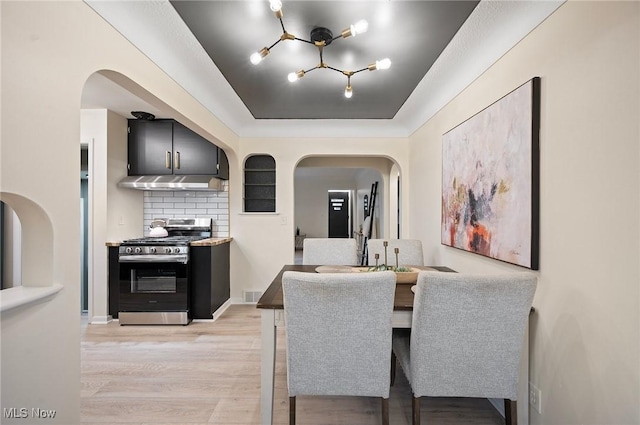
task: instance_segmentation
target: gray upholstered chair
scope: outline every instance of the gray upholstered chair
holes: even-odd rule
[[[396,281],[395,274],[391,272],[361,273],[331,273],[321,274],[286,271],[282,278],[286,332],[287,368],[288,390],[290,398],[290,424],[295,425],[295,396],[302,395],[365,396],[382,398],[382,424],[389,425],[389,407],[392,319]]]
[[[387,265],[396,266],[396,262],[394,248],[399,248],[398,259],[398,266],[420,266],[424,265],[424,260],[423,256],[422,243],[420,240],[412,239],[371,239],[367,242],[368,258],[368,265],[375,265],[375,253],[379,254],[378,264],[383,264],[385,256],[384,241],[388,241],[387,254]]]
[[[303,258],[302,263],[305,265],[358,265],[357,244],[355,239],[351,238],[306,238],[303,243]]]
[[[497,398],[505,399],[506,424],[516,423],[517,410],[516,405],[520,358],[529,314],[537,284],[537,277],[528,273],[509,273],[498,275],[472,275],[436,272],[420,272],[418,276],[412,320],[411,332],[394,332],[393,341],[394,354],[410,383],[413,394],[412,412],[414,425],[420,424],[420,409],[419,396]],[[392,360],[392,375],[396,362]]]

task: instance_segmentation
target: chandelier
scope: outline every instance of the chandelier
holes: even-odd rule
[[[334,37],[332,33],[329,29],[322,27],[317,27],[311,30],[310,35],[310,40],[301,39],[287,32],[283,23],[282,0],[270,0],[270,7],[281,24],[282,34],[278,40],[274,42],[271,46],[262,48],[261,50],[252,54],[250,58],[251,63],[255,65],[259,64],[279,42],[286,40],[296,40],[316,46],[319,52],[320,63],[314,67],[306,70],[302,70],[288,74],[288,80],[293,83],[298,80],[311,71],[321,68],[339,72],[347,77],[347,82],[344,94],[346,98],[351,98],[353,94],[351,83],[351,77],[356,74],[366,70],[370,71],[388,69],[391,64],[390,58],[386,58],[375,62],[363,68],[354,71],[342,70],[328,65],[324,62],[323,55],[323,49],[334,41],[339,38],[345,38],[366,32],[368,28],[368,22],[362,19],[341,32],[338,36]]]

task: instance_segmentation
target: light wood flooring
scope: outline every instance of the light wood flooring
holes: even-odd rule
[[[260,311],[253,305],[232,305],[216,322],[194,322],[187,326],[119,326],[117,322],[106,325],[88,325],[83,321],[81,363],[82,377],[81,424],[101,424],[172,425],[185,424],[252,425],[260,423]],[[351,425],[380,423],[380,402],[376,399],[353,397],[297,397],[297,420],[300,425],[334,424]],[[423,399],[421,415],[424,424],[490,425],[503,424],[503,420],[486,399]],[[278,330],[274,424],[288,424],[288,403],[284,341],[284,330]],[[398,375],[390,396],[390,422],[394,425],[408,425],[411,421],[411,401],[408,383],[398,367]]]

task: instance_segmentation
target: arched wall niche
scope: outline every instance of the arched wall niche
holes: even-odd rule
[[[49,286],[53,285],[53,228],[49,217],[42,207],[24,196],[7,192],[0,192],[0,199],[12,208],[18,217],[22,226],[22,236],[21,247],[23,264],[37,264],[37,267],[22,267],[22,286],[28,287]]]

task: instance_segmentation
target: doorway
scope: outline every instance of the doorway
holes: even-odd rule
[[[89,194],[88,185],[88,145],[82,144],[80,148],[81,167],[80,184],[80,201],[81,221],[80,225],[81,231],[81,281],[81,312],[88,312],[88,224],[88,198]]]
[[[351,234],[351,191],[330,190],[328,193],[328,238],[349,238]]]

